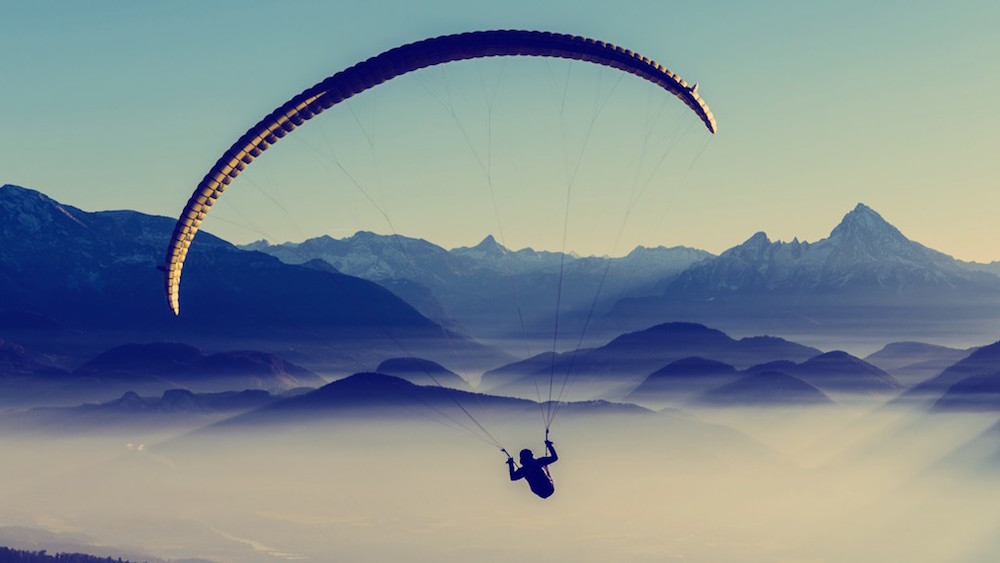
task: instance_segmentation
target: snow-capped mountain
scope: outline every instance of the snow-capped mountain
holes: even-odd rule
[[[965,263],[911,240],[866,205],[858,204],[831,232],[828,237],[815,242],[770,240],[763,232],[709,260],[697,264],[665,283],[665,290],[658,296],[621,299],[610,313],[611,325],[620,331],[668,320],[682,319],[708,323],[733,331],[763,330],[802,339],[802,335],[815,335],[814,343],[824,344],[826,335],[853,333],[859,337],[869,330],[881,340],[922,338],[931,340],[982,341],[976,335],[989,330],[993,319],[1000,318],[1000,278],[988,272],[988,265]]]
[[[758,232],[742,244],[723,253],[716,259],[692,268],[677,278],[667,290],[671,293],[782,292],[795,291],[890,290],[899,292],[930,289],[980,289],[997,290],[1000,279],[985,273],[972,271],[956,259],[910,240],[873,210],[859,203],[832,231],[828,237],[814,243],[802,242],[796,239],[788,243],[770,240],[764,232]]]

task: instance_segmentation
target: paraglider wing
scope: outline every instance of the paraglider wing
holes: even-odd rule
[[[390,79],[418,69],[453,61],[500,56],[538,56],[586,61],[619,69],[654,83],[678,97],[698,115],[711,133],[717,132],[716,121],[708,107],[698,94],[696,85],[692,86],[658,63],[635,52],[604,42],[578,36],[535,31],[500,30],[473,32],[431,38],[394,48],[335,74],[297,95],[258,122],[227,150],[200,182],[181,213],[170,240],[164,266],[166,296],[172,312],[179,315],[179,288],[183,264],[192,241],[207,213],[229,184],[262,152],[309,119],[340,102]]]

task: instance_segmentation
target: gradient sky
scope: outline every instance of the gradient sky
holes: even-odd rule
[[[284,100],[340,69],[392,47],[434,35],[493,28],[543,29],[595,37],[640,51],[695,83],[719,119],[719,135],[709,138],[678,101],[639,81],[588,65],[517,60],[468,64],[404,76],[321,116],[268,152],[225,194],[204,227],[234,242],[295,240],[324,233],[343,236],[360,229],[415,235],[446,246],[471,244],[500,229],[509,247],[561,248],[566,186],[574,176],[566,249],[584,253],[623,253],[636,244],[688,245],[719,252],[762,230],[777,240],[820,239],[859,201],[870,205],[912,239],[965,260],[1000,260],[994,237],[1000,194],[997,166],[1000,86],[1000,6],[994,2],[544,2],[425,2],[0,2],[0,182],[24,185],[86,210],[129,209],[175,217],[204,173],[238,136]],[[653,166],[668,147],[675,147],[662,167]],[[560,93],[568,84],[575,94],[562,103]],[[366,201],[375,200],[392,226]],[[478,162],[489,161],[487,177]]]

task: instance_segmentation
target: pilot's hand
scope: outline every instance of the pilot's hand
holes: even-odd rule
[[[514,464],[514,460],[512,457],[508,457],[506,461],[506,462],[508,465],[512,465]]]
[[[553,442],[549,440],[545,440],[545,444],[547,447],[551,447],[553,444]]]

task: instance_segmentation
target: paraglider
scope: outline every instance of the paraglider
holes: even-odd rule
[[[677,97],[693,110],[712,134],[717,130],[716,120],[707,105],[698,94],[697,89],[660,64],[633,51],[601,41],[577,36],[538,31],[496,30],[472,32],[431,38],[394,48],[335,74],[297,95],[255,124],[227,150],[200,182],[179,217],[169,243],[163,265],[165,290],[168,303],[175,316],[179,314],[179,291],[182,269],[189,247],[207,213],[229,184],[257,157],[280,139],[308,120],[334,105],[390,79],[423,68],[453,61],[500,56],[537,56],[585,61],[618,69],[654,83]]]
[[[522,479],[526,480],[532,492],[543,499],[550,497],[554,492],[554,483],[547,467],[559,459],[552,442],[546,438],[545,443],[546,449],[551,455],[535,459],[530,449],[524,449],[519,452],[520,468],[515,468],[515,461],[508,453],[507,462],[510,480],[515,481]]]

